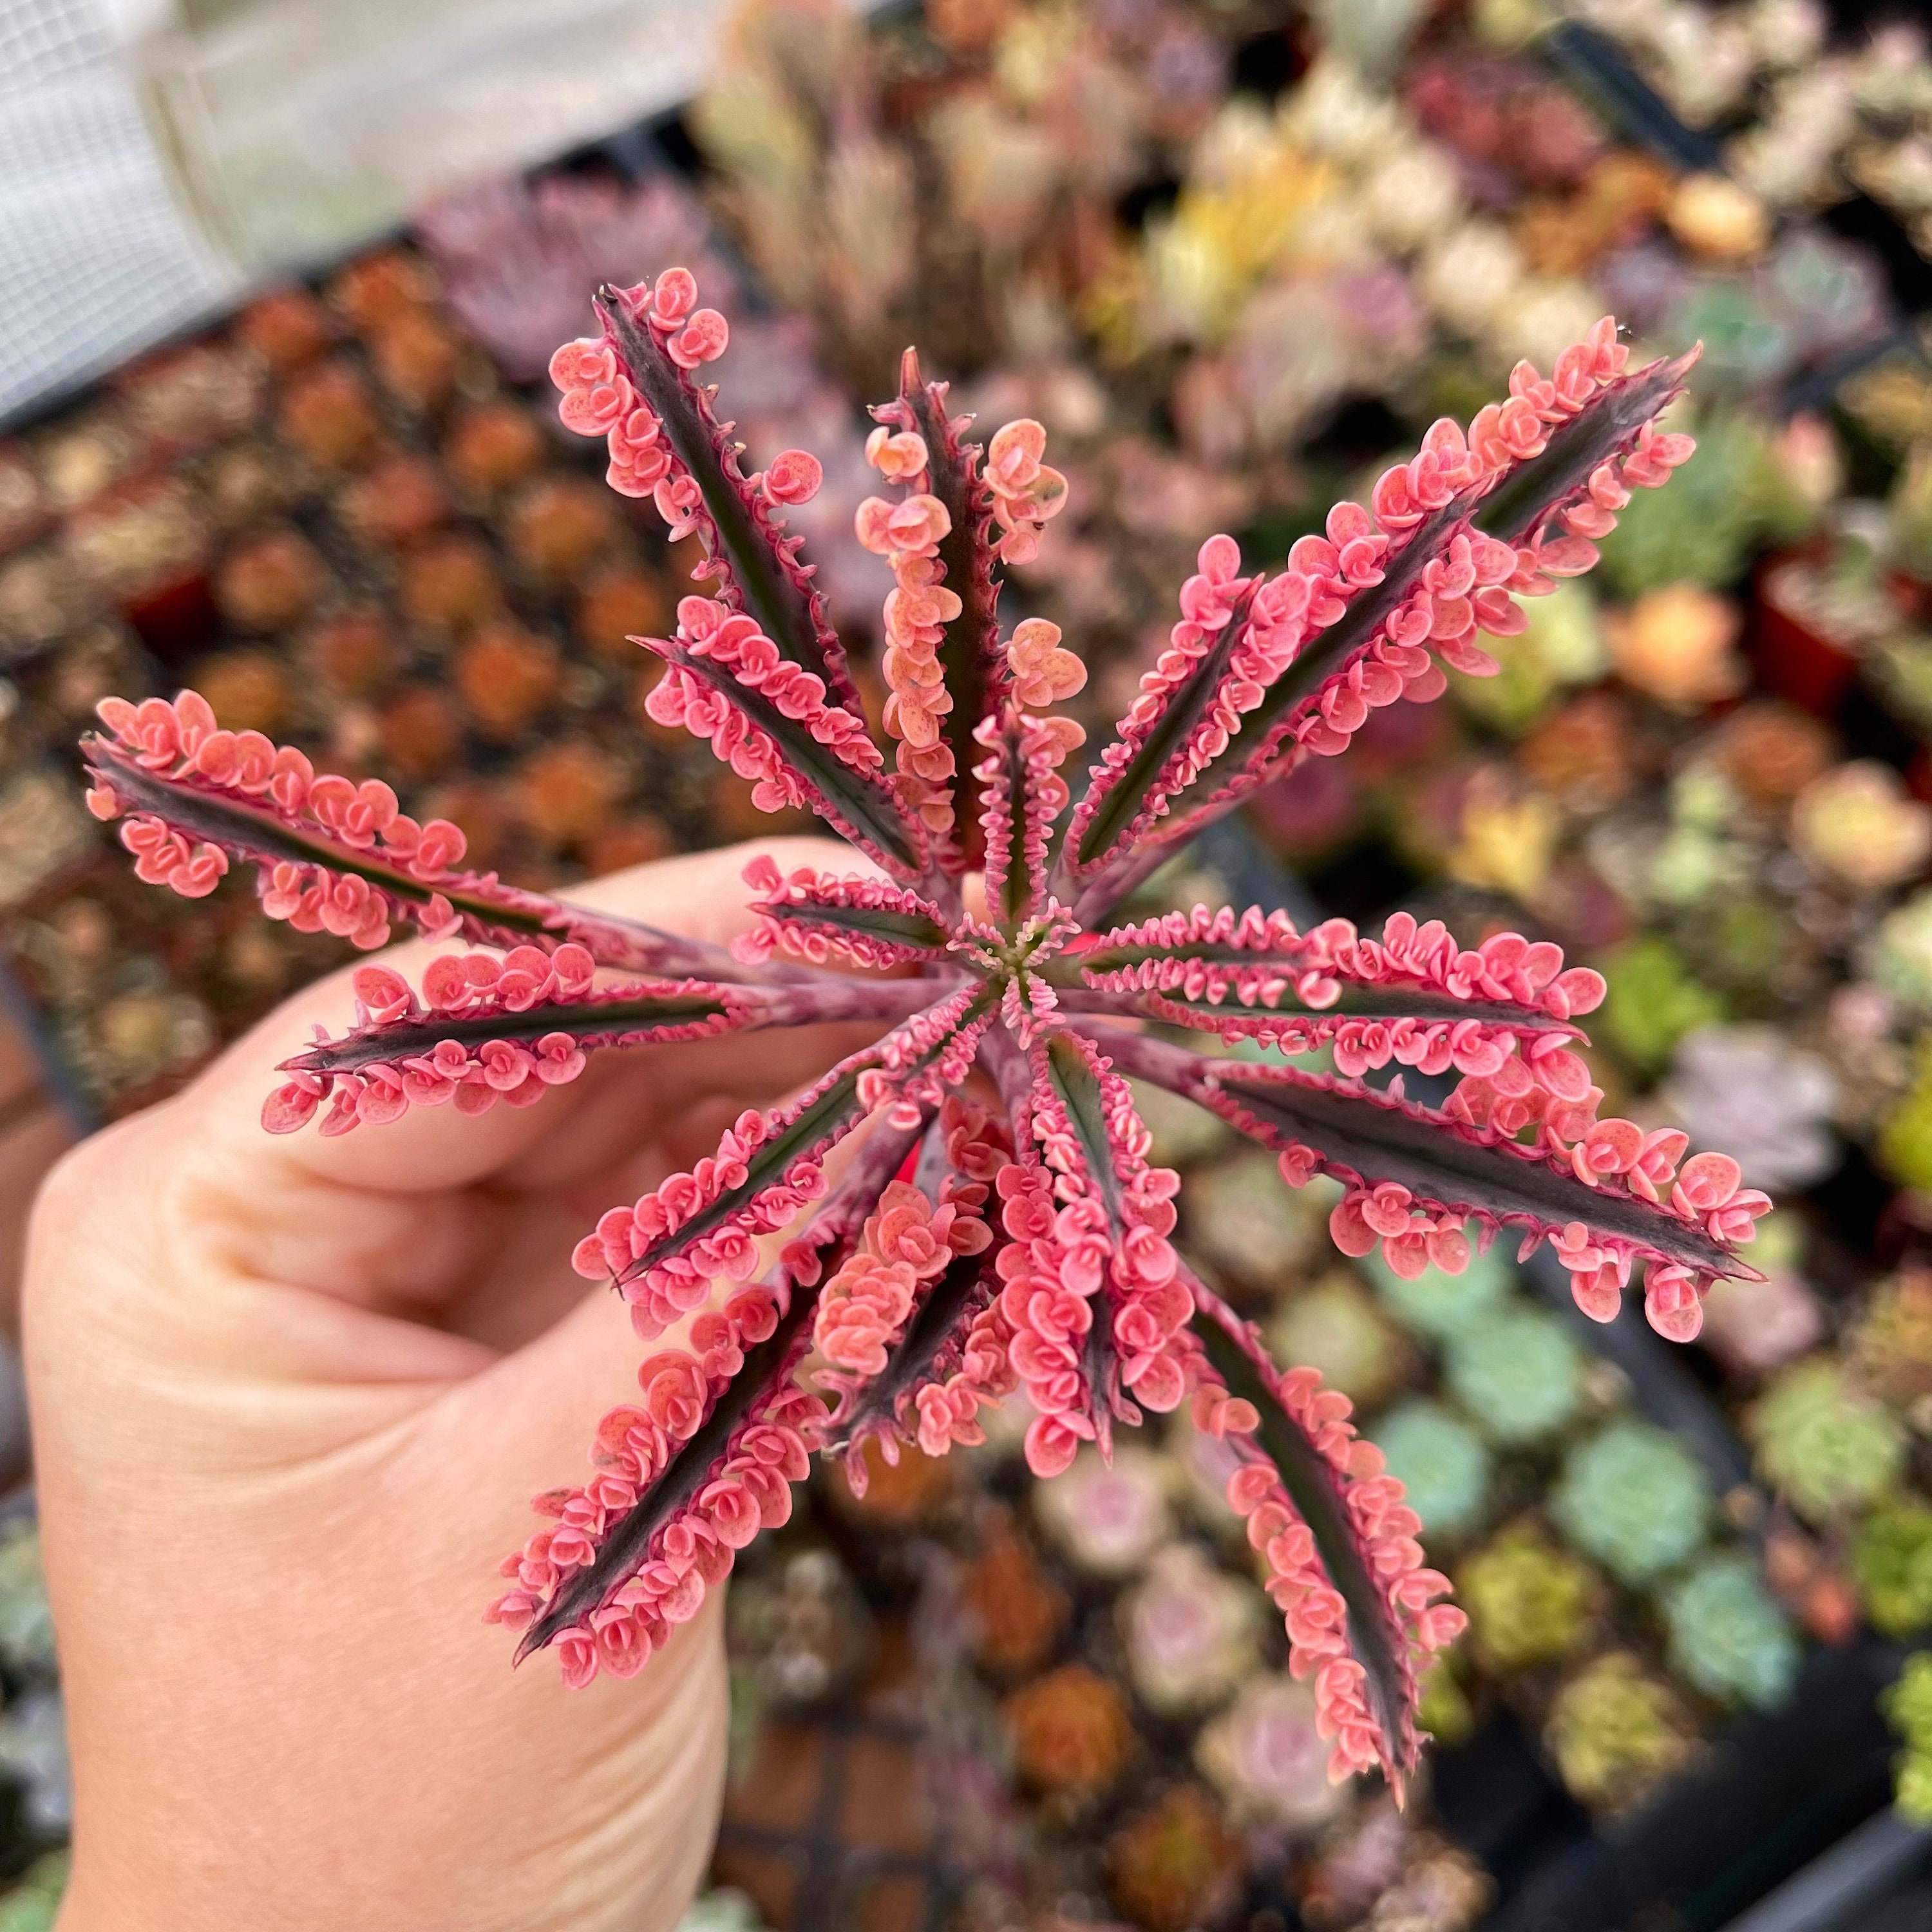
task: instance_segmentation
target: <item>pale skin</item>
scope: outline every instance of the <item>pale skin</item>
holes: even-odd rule
[[[292,998],[177,1097],[82,1144],[48,1179],[31,1227],[23,1314],[46,1563],[58,1636],[75,1779],[75,1867],[59,1931],[658,1932],[678,1919],[706,1864],[723,1784],[725,1676],[718,1594],[638,1678],[566,1692],[548,1655],[512,1670],[512,1636],[480,1617],[502,1584],[496,1567],[532,1530],[531,1495],[582,1478],[597,1419],[635,1394],[640,1343],[618,1298],[570,1273],[570,1248],[602,1213],[710,1152],[736,1114],[807,1082],[866,1036],[829,1028],[608,1054],[533,1107],[467,1118],[443,1106],[339,1138],[266,1136],[258,1119],[277,1062],[353,1013],[346,972]],[[724,940],[742,927],[744,848],[647,866],[581,889],[578,898],[694,936]],[[781,864],[850,867],[844,848],[799,839],[765,844]],[[435,948],[411,944],[382,956],[415,979]]]

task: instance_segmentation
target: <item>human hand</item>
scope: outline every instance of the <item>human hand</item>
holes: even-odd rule
[[[806,1082],[856,1042],[833,1028],[770,1033],[594,1058],[582,1077],[526,1109],[412,1108],[393,1124],[338,1138],[267,1136],[258,1123],[276,1064],[352,1010],[346,972],[289,1000],[177,1097],[85,1142],[50,1178],[30,1232],[24,1320],[46,1566],[59,1640],[75,1784],[76,1858],[61,1930],[344,1932],[653,1932],[676,1921],[707,1862],[723,1778],[726,1678],[716,1597],[638,1678],[566,1693],[545,1658],[512,1673],[506,1633],[481,1622],[502,1558],[524,1540],[531,1495],[580,1476],[596,1420],[634,1394],[640,1346],[622,1302],[571,1274],[571,1247],[601,1213],[706,1154],[740,1110]],[[694,936],[722,940],[744,926],[741,850],[662,862],[597,883],[580,899]],[[794,840],[769,846],[783,865],[829,862],[826,845]],[[381,956],[415,979],[432,950],[421,944]]]

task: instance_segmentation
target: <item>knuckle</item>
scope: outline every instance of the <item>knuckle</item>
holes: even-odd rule
[[[138,1118],[124,1121],[83,1138],[64,1153],[43,1178],[30,1209],[27,1228],[29,1272],[39,1257],[68,1256],[86,1243],[103,1225],[103,1218],[122,1211],[135,1170],[130,1152],[141,1123]]]

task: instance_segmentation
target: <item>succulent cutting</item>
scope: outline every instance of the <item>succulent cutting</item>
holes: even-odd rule
[[[245,862],[268,915],[376,948],[400,922],[452,942],[415,984],[379,962],[357,969],[356,1024],[292,1058],[263,1112],[269,1131],[343,1133],[426,1106],[532,1105],[608,1049],[839,1020],[878,1034],[788,1103],[740,1116],[711,1157],[604,1214],[574,1250],[577,1270],[622,1296],[646,1343],[638,1400],[598,1426],[587,1480],[550,1492],[489,1616],[520,1634],[520,1656],[554,1644],[568,1683],[638,1671],[789,1502],[814,1452],[862,1476],[868,1444],[939,1454],[982,1440],[980,1410],[1023,1392],[1028,1462],[1044,1478],[1148,1413],[1181,1408],[1233,1452],[1228,1496],[1262,1559],[1339,1776],[1379,1765],[1398,1790],[1418,1759],[1418,1667],[1462,1629],[1397,1483],[1312,1370],[1282,1366],[1174,1250],[1176,1175],[1152,1163],[1130,1080],[1196,1102],[1268,1150],[1292,1185],[1332,1176],[1335,1243],[1405,1277],[1462,1269],[1499,1234],[1555,1250],[1587,1315],[1609,1321],[1639,1271],[1652,1324],[1683,1340],[1768,1204],[1729,1157],[1599,1112],[1580,1026],[1605,986],[1549,944],[1498,932],[1474,946],[1400,912],[1375,936],[1251,907],[1124,917],[1126,901],[1201,830],[1304,760],[1340,754],[1375,709],[1439,694],[1444,668],[1493,670],[1476,638],[1522,629],[1519,598],[1588,570],[1633,488],[1660,487],[1692,446],[1658,424],[1693,358],[1634,368],[1608,317],[1542,375],[1526,362],[1466,430],[1448,419],[1272,571],[1249,568],[1228,536],[1204,544],[1166,649],[1096,754],[1062,706],[1085,682],[1082,659],[1043,619],[1002,624],[1001,579],[1034,556],[1069,493],[1036,422],[1009,422],[980,446],[910,352],[866,447],[886,490],[859,507],[858,539],[890,566],[878,730],[784,512],[814,494],[820,466],[796,449],[749,475],[702,373],[730,338],[686,270],[598,296],[599,331],[552,358],[566,427],[608,441],[611,488],[645,499],[702,555],[671,637],[638,640],[665,663],[649,713],[707,740],[768,809],[806,808],[854,848],[849,871],[748,864],[751,928],[728,950],[520,890],[465,866],[461,833],[405,816],[386,784],[317,774],[301,752],[222,728],[201,698],[106,701],[86,747],[96,814],[116,821],[141,878],[197,897]],[[1440,1105],[1406,1097],[1406,1072],[1453,1085]]]

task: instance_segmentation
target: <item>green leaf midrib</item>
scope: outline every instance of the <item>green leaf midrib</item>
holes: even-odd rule
[[[1048,1040],[1046,1052],[1049,1078],[1080,1140],[1085,1163],[1100,1193],[1118,1238],[1123,1224],[1122,1199],[1102,1108],[1100,1083],[1097,1075],[1070,1036],[1056,1030]]]
[[[1287,712],[1306,697],[1390,615],[1413,586],[1426,562],[1440,554],[1462,524],[1504,542],[1520,542],[1552,504],[1582,484],[1598,466],[1658,410],[1679,386],[1687,362],[1681,357],[1618,380],[1556,432],[1541,457],[1531,459],[1492,487],[1474,486],[1424,519],[1394,556],[1384,580],[1352,599],[1341,619],[1314,638],[1268,691],[1261,706],[1244,717],[1225,749],[1171,805],[1170,820],[1180,824],[1226,781],[1220,774],[1235,771]]]
[[[1594,470],[1663,406],[1680,383],[1686,364],[1682,358],[1657,364],[1624,377],[1553,432],[1543,453],[1516,467],[1477,506],[1472,525],[1484,534],[1504,542],[1520,542],[1529,535],[1548,508],[1586,482]]]
[[[1226,676],[1228,663],[1250,620],[1254,598],[1252,587],[1242,598],[1222,632],[1160,716],[1137,752],[1111,781],[1106,780],[1104,765],[1093,767],[1102,776],[1094,782],[1108,787],[1081,840],[1074,863],[1083,871],[1101,862],[1144,806],[1154,782],[1204,715],[1211,699]]]
[[[1349,1652],[1364,1668],[1370,1704],[1391,1759],[1402,1762],[1408,1735],[1405,1640],[1362,1557],[1358,1535],[1347,1510],[1336,1472],[1281,1405],[1248,1354],[1208,1310],[1196,1310],[1192,1324],[1214,1368],[1232,1394],[1250,1402],[1261,1418],[1258,1440],[1295,1509],[1315,1540],[1322,1568],[1346,1605]]]
[[[1232,997],[1223,1003],[1190,1000],[1153,988],[1132,989],[1210,1022],[1224,1016],[1260,1023],[1271,1016],[1324,1018],[1414,1018],[1426,1022],[1472,1020],[1524,1032],[1574,1032],[1569,1023],[1539,1011],[1502,1002],[1491,1004],[1460,1000],[1450,994],[1346,986],[1334,1001],[1318,1007],[1303,1000],[1288,986],[1271,1004],[1257,1001],[1252,1006]]]
[[[297,832],[268,809],[200,786],[194,779],[166,781],[125,759],[116,747],[94,736],[82,740],[83,756],[104,763],[112,787],[139,811],[152,814],[194,838],[210,842],[250,862],[288,862],[361,878],[387,897],[424,909],[439,895],[456,910],[482,924],[520,934],[554,936],[550,908],[527,910],[503,905],[466,890],[460,880],[425,882],[383,861],[380,852]]]
[[[953,794],[957,812],[962,815],[968,806],[978,748],[972,733],[985,715],[988,678],[987,652],[994,646],[998,590],[982,570],[977,533],[980,518],[968,460],[955,428],[936,401],[930,385],[921,382],[902,394],[927,448],[932,491],[947,510],[951,528],[938,547],[946,586],[962,598],[961,615],[946,626],[939,652],[946,688],[955,701],[941,726],[954,756]]]
[[[929,950],[944,948],[950,936],[945,927],[928,916],[891,909],[842,906],[813,902],[786,903],[768,908],[770,915],[782,921],[790,920],[834,926],[843,931]]]
[[[775,1137],[761,1144],[748,1160],[745,1183],[722,1196],[676,1230],[667,1234],[622,1270],[620,1280],[633,1280],[670,1256],[678,1252],[740,1211],[763,1190],[772,1186],[804,1150],[831,1137],[836,1128],[848,1128],[863,1115],[856,1096],[860,1075],[878,1063],[873,1048],[862,1064],[851,1066],[835,1078]],[[902,1078],[938,1057],[952,1035],[980,1019],[998,1001],[998,992],[988,982],[968,1004],[950,1032],[900,1075]]]
[[[839,1454],[848,1448],[856,1431],[869,1422],[892,1415],[899,1397],[923,1376],[952,1335],[959,1317],[986,1271],[984,1255],[956,1256],[917,1308],[904,1338],[889,1353],[885,1367],[861,1388],[836,1419],[836,1432],[822,1445],[827,1454]]]
[[[724,1450],[731,1434],[773,1383],[818,1300],[818,1288],[794,1285],[789,1306],[772,1336],[746,1352],[744,1363],[699,1430],[681,1446],[649,1490],[606,1536],[591,1564],[576,1572],[526,1634],[517,1653],[518,1662],[593,1610],[646,1558],[651,1540],[671,1517],[695,1498]]]
[[[446,1040],[464,1046],[481,1045],[494,1039],[528,1040],[563,1030],[580,1041],[639,1030],[653,1026],[684,1024],[729,1014],[730,1008],[719,996],[682,994],[535,1007],[521,1011],[399,1021],[374,1025],[347,1039],[319,1046],[283,1064],[317,1072],[352,1070],[362,1066],[427,1055]]]
[[[668,661],[716,689],[775,742],[784,755],[860,836],[868,840],[908,872],[916,869],[916,857],[906,838],[906,830],[883,785],[870,782],[820,748],[808,732],[762,694],[746,687],[723,668],[680,646],[675,647]]]
[[[835,1128],[858,1115],[857,1084],[860,1069],[853,1068],[836,1078],[775,1137],[762,1143],[748,1160],[745,1182],[722,1194],[676,1229],[667,1234],[622,1270],[620,1280],[632,1280],[722,1224],[782,1178],[785,1170],[807,1150],[830,1137]]]
[[[1358,592],[1335,622],[1312,638],[1265,692],[1261,704],[1241,718],[1222,751],[1171,802],[1167,818],[1178,824],[1225,782],[1221,773],[1238,770],[1286,713],[1319,687],[1329,675],[1390,615],[1467,518],[1477,493],[1467,491],[1424,520],[1392,558],[1382,580]]]
[[[620,298],[609,293],[600,296],[598,306],[609,322],[634,382],[659,420],[680,460],[698,483],[748,614],[788,659],[825,680],[830,702],[841,703],[840,677],[827,659],[812,623],[807,596],[785,573],[758,531],[738,489],[727,474],[709,428],[664,354],[628,314]]]

